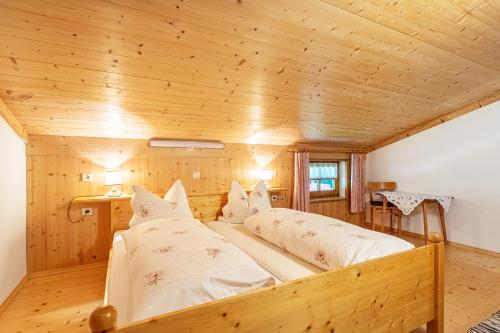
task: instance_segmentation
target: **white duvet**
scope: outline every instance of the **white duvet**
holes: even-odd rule
[[[244,223],[247,228],[259,236],[308,262],[326,270],[335,269],[414,248],[412,244],[396,237],[362,228],[330,217],[283,208],[273,208],[247,218]]]
[[[274,278],[266,271],[259,266],[247,255],[218,234],[212,231],[196,220],[172,218],[151,221],[136,226],[122,233],[126,248],[132,295],[131,321],[139,320],[190,306],[207,302],[253,289],[274,284]]]

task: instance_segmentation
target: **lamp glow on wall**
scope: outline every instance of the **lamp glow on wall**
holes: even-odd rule
[[[272,179],[275,175],[275,171],[270,169],[255,169],[257,170],[253,170],[252,175],[253,173],[253,178],[265,181],[265,184],[267,188],[270,188],[271,187],[269,183],[267,181]]]
[[[107,186],[112,186],[111,190],[106,194],[106,196],[111,197],[118,197],[122,195],[122,193],[117,187],[117,186],[122,185],[122,175],[120,170],[109,170],[105,171],[105,180],[104,185]]]

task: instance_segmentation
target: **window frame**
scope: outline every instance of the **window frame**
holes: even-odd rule
[[[336,164],[337,170],[337,178],[309,178],[309,185],[311,180],[328,180],[333,179],[335,184],[335,190],[325,191],[310,191],[310,199],[336,198],[340,198],[340,181],[339,177],[340,165],[340,160],[310,160],[308,164],[315,163],[332,163]]]

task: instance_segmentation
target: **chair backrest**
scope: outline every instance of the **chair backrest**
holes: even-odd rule
[[[367,182],[367,187],[369,192],[370,198],[370,200],[374,200],[373,197],[374,192],[387,191],[391,191],[396,190],[397,186],[396,182]]]

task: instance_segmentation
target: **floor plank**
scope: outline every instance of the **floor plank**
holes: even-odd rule
[[[91,311],[102,302],[104,292],[106,268],[103,264],[75,271],[71,269],[60,271],[53,275],[31,278],[0,317],[0,332],[24,332],[28,333],[51,332],[89,332],[88,328],[87,319]],[[487,318],[494,312],[500,309],[500,258],[453,246],[446,246],[445,289],[445,331],[450,333],[463,332],[468,328]],[[421,245],[423,240],[405,235],[403,237],[417,245]]]
[[[89,332],[87,320],[90,313],[94,308],[101,304],[105,287],[106,265],[90,265],[85,269],[77,270],[67,269],[50,275],[30,278],[8,307],[0,316],[0,332],[27,332],[34,333],[49,332],[53,333],[62,332]]]

